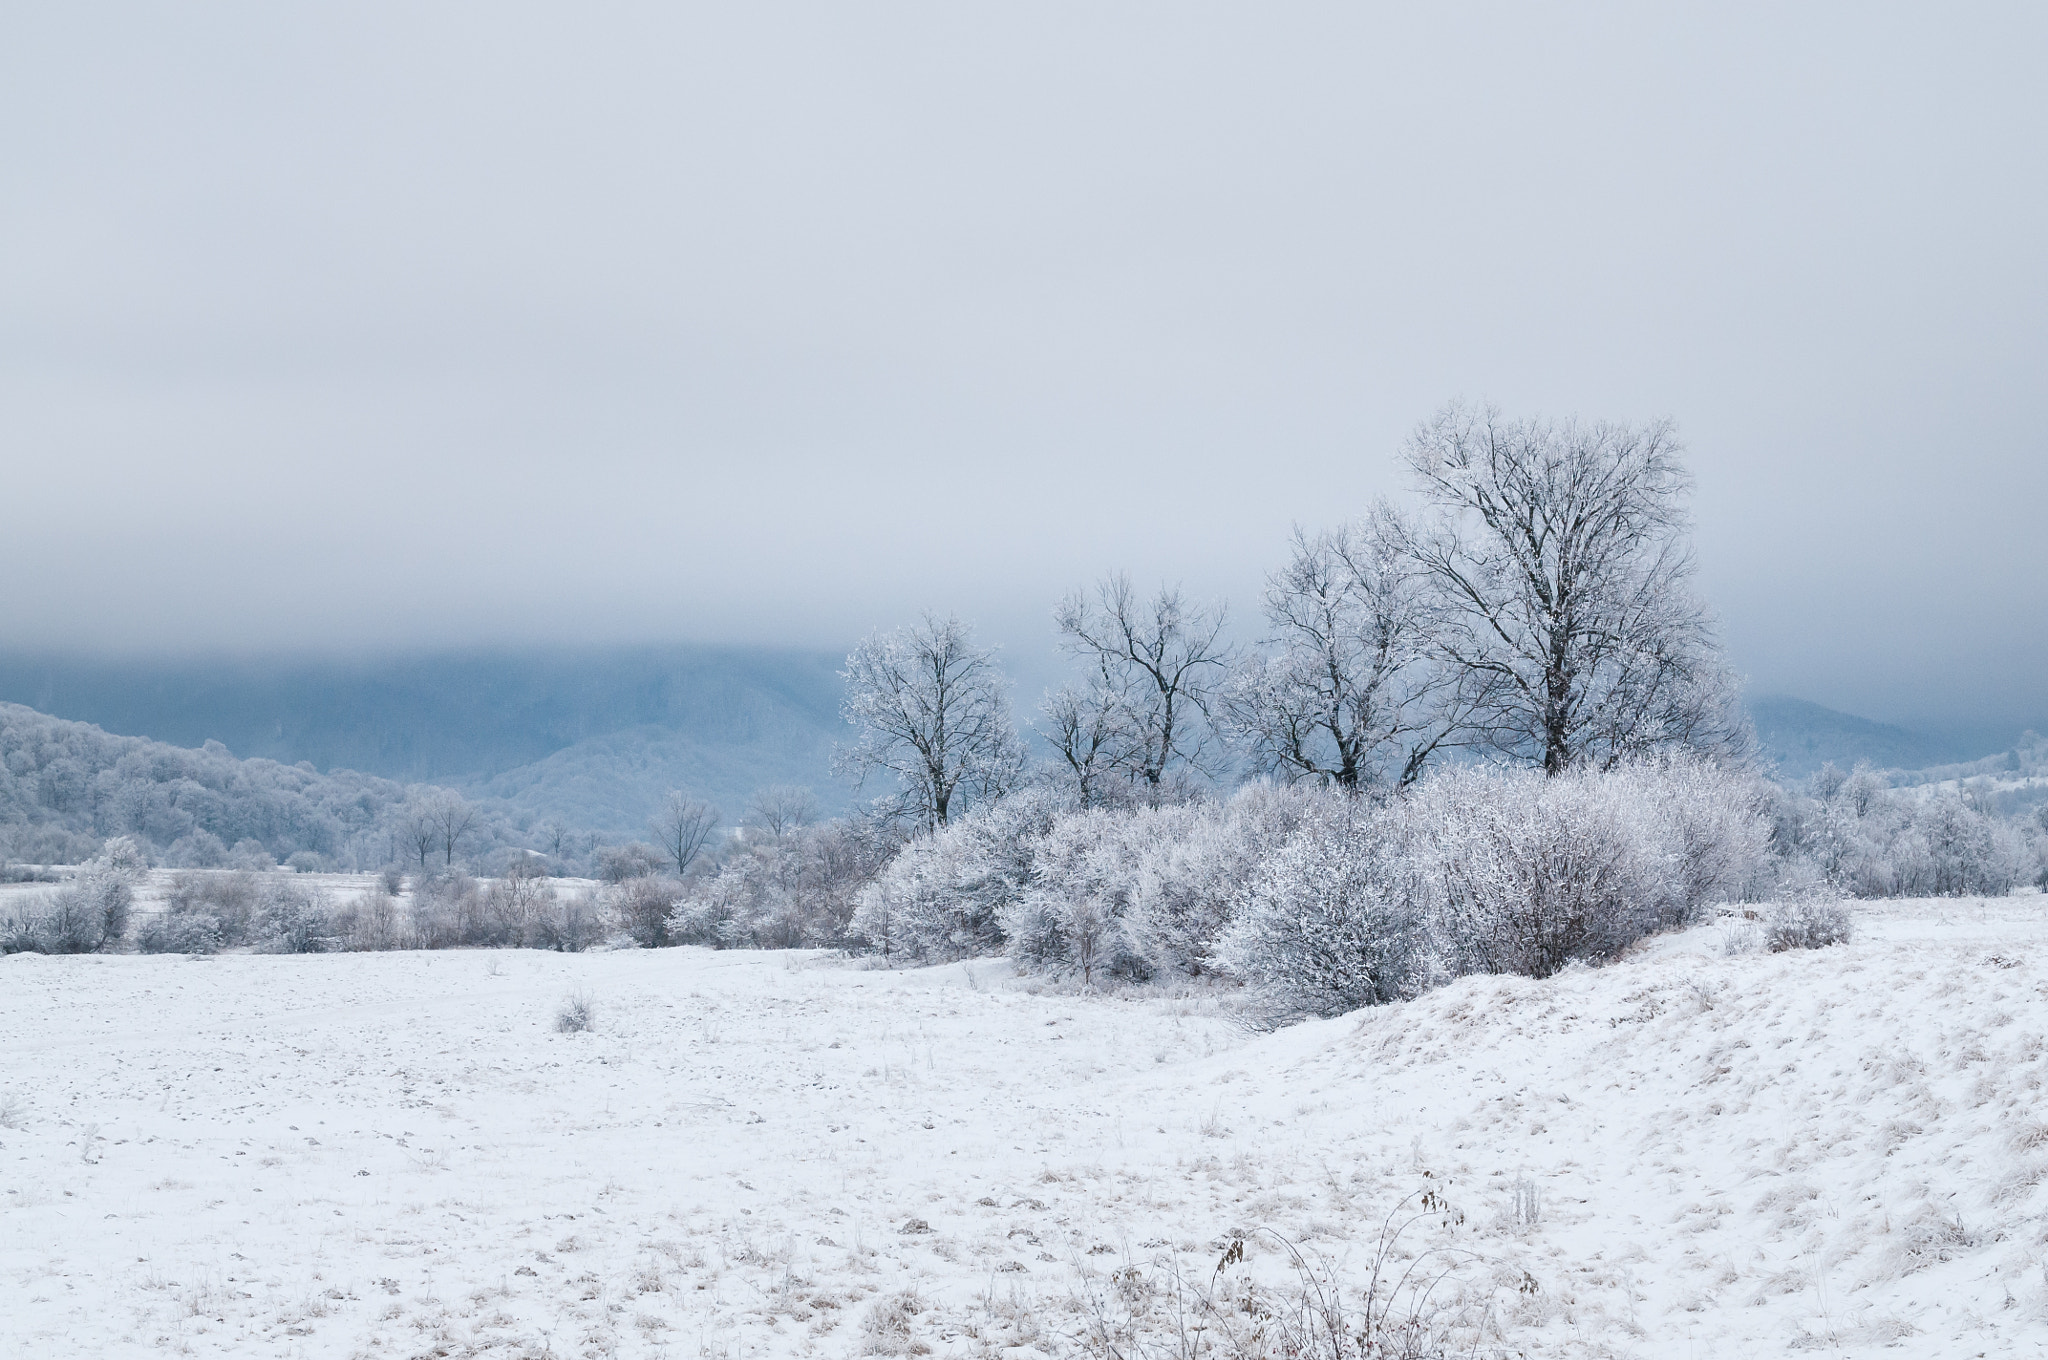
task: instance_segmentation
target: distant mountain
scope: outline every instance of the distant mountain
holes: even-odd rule
[[[531,813],[614,835],[637,834],[665,791],[679,787],[716,801],[736,818],[753,789],[772,783],[809,784],[830,811],[845,806],[850,793],[829,774],[830,752],[843,727],[838,714],[843,653],[796,649],[671,646],[576,649],[480,650],[369,659],[109,659],[68,656],[0,655],[0,700],[185,747],[216,739],[237,755],[451,786]]]
[[[1896,726],[1872,721],[1789,696],[1767,696],[1748,703],[1765,755],[1775,763],[1780,779],[1801,780],[1829,761],[1846,770],[1865,760],[1877,768],[1910,770],[1985,754],[1981,752],[1959,752],[1948,742]]]

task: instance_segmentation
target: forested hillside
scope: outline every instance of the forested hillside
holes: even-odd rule
[[[11,655],[0,659],[0,697],[44,712],[187,747],[217,740],[237,755],[447,785],[476,798],[503,799],[532,816],[621,835],[637,835],[667,790],[684,787],[736,812],[755,788],[779,783],[811,785],[828,811],[840,806],[846,790],[828,776],[831,746],[843,728],[838,712],[843,651],[669,646],[479,651],[400,655],[367,661],[314,658],[246,660]]]
[[[12,703],[0,703],[0,857],[34,863],[77,862],[109,836],[132,835],[155,861],[172,865],[264,867],[295,858],[307,866],[361,869],[397,862],[490,857],[521,845],[543,850],[543,831],[532,818],[520,819],[469,806],[448,792],[344,770],[322,775],[308,763],[289,765],[266,759],[238,759],[217,741],[192,750],[145,738],[110,734],[93,725],[60,719]]]

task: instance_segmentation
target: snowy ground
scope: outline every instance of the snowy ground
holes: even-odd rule
[[[1407,1005],[1259,1036],[1232,1024],[1222,999],[1052,994],[992,963],[891,973],[808,955],[671,952],[0,958],[0,1356],[629,1356],[1070,1353],[1086,1328],[1086,1298],[1129,1299],[1160,1288],[1170,1262],[1205,1282],[1234,1235],[1252,1234],[1249,1270],[1287,1279],[1271,1229],[1354,1280],[1369,1268],[1384,1215],[1425,1192],[1448,1202],[1395,1246],[1464,1252],[1442,1294],[1488,1327],[1477,1353],[1539,1356],[2038,1355],[2048,1346],[2048,901],[2035,897],[1862,907],[1856,944],[1812,953],[1723,957],[1714,927],[1660,940],[1628,961],[1551,980],[1469,979]],[[594,1033],[557,1033],[556,1010],[577,989],[596,1002]]]

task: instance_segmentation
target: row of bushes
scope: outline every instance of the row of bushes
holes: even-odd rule
[[[1045,794],[1017,795],[904,848],[859,895],[849,929],[868,949],[916,962],[1001,952],[1047,973],[1139,980],[1220,972],[1264,987],[1304,1012],[1328,1013],[1412,995],[1439,980],[1474,971],[1545,976],[1573,962],[1608,957],[1651,932],[1696,919],[1710,903],[1769,887],[1768,828],[1755,780],[1687,762],[1552,777],[1487,768],[1442,771],[1405,796],[1377,801],[1310,789],[1249,786],[1227,801],[1124,811],[1067,809]]]
[[[486,885],[458,872],[416,877],[409,898],[398,896],[403,880],[390,873],[367,892],[343,900],[292,875],[249,872],[181,872],[171,877],[162,911],[141,915],[132,934],[140,952],[206,954],[231,946],[297,953],[490,946],[579,951],[618,934],[629,920],[627,892],[562,892],[538,871],[516,868]],[[137,845],[117,837],[66,886],[51,893],[19,896],[0,913],[0,952],[83,953],[117,947],[129,930],[136,890],[146,869]],[[662,897],[661,914],[675,898],[671,891]]]

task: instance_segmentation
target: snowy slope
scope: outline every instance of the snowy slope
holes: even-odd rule
[[[1396,1244],[1464,1252],[1442,1295],[1485,1324],[1475,1353],[1570,1356],[2025,1355],[2048,1349],[2048,990],[2042,897],[1982,903],[1912,902],[1864,910],[1858,943],[1817,953],[1723,957],[1714,927],[1659,940],[1630,960],[1549,980],[1471,978],[1406,1005],[1258,1036],[1229,1023],[1225,998],[1059,995],[988,963],[890,974],[808,956],[673,951],[0,960],[0,1117],[0,1326],[0,1355],[771,1355],[1060,1353],[1076,1349],[1104,1280],[1163,1282],[1169,1262],[1205,1281],[1232,1236],[1251,1233],[1250,1271],[1275,1285],[1289,1278],[1271,1229],[1355,1280],[1369,1267],[1385,1214],[1426,1191],[1448,1203]],[[596,1033],[557,1034],[553,1013],[574,988],[596,999]]]

